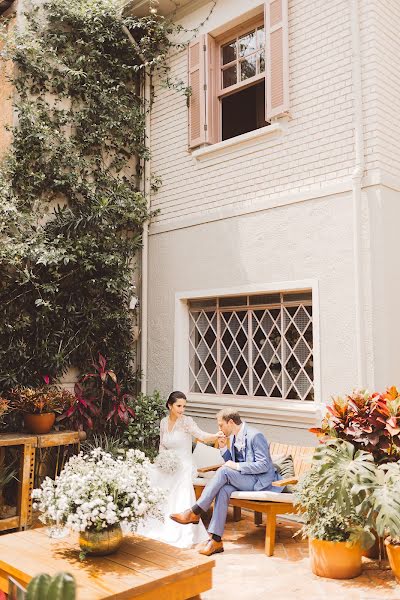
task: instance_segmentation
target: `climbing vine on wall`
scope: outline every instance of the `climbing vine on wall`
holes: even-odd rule
[[[165,57],[171,46],[172,24],[156,14],[141,18],[126,15],[115,0],[54,0],[27,11],[25,25],[8,38],[1,59],[14,61],[15,108],[18,122],[13,130],[13,143],[0,171],[0,302],[2,314],[0,321],[0,389],[6,390],[17,384],[34,384],[43,373],[58,378],[74,365],[84,372],[100,351],[131,389],[135,383],[132,331],[134,316],[129,309],[130,298],[135,294],[132,284],[135,257],[141,243],[142,225],[149,216],[146,199],[141,190],[141,168],[149,155],[145,134],[146,105],[142,98],[143,73],[165,70]]]

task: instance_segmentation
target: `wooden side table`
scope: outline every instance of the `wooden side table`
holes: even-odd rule
[[[17,504],[17,515],[4,519],[0,519],[0,531],[15,529],[23,530],[30,525],[32,518],[32,500],[31,496],[34,485],[35,471],[36,451],[41,451],[41,449],[59,446],[77,445],[78,450],[81,438],[79,432],[73,431],[62,431],[42,435],[18,433],[0,434],[0,449],[11,446],[22,446],[22,454],[19,478],[19,482]],[[57,473],[63,466],[63,461],[57,461],[56,469]]]

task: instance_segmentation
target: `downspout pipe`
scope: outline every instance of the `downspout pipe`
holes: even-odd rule
[[[146,395],[148,387],[148,258],[149,236],[149,223],[147,220],[143,226],[141,261],[141,318],[140,353],[141,375],[141,392]],[[151,144],[151,119],[149,109],[151,98],[151,77],[146,73],[144,85],[144,100],[146,113],[145,122],[145,127],[147,147],[150,148]],[[151,156],[143,165],[143,191],[147,200],[147,208],[149,213],[151,205]]]
[[[357,363],[357,386],[366,387],[366,379],[365,342],[364,293],[362,249],[362,181],[365,169],[362,90],[361,51],[359,6],[359,0],[350,0],[350,10],[352,41],[352,76],[354,119],[354,140],[355,162],[352,174],[352,206],[353,228],[353,253],[355,288],[356,349]]]

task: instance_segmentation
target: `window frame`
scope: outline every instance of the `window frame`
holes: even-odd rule
[[[310,345],[304,334],[309,325],[301,333],[293,317],[287,314],[290,308],[311,307],[310,323],[313,328],[313,306],[312,289],[272,292],[272,296],[279,296],[279,302],[256,303],[251,301],[259,294],[241,295],[233,296],[240,301],[236,303],[221,305],[221,301],[233,298],[221,296],[213,298],[200,300],[194,300],[198,306],[192,306],[190,301],[188,308],[188,314],[191,328],[196,327],[196,319],[193,315],[197,313],[212,313],[215,317],[216,322],[214,328],[207,316],[210,325],[215,333],[215,340],[212,345],[216,344],[216,362],[214,372],[216,379],[216,383],[209,377],[209,384],[214,387],[215,392],[194,391],[190,389],[195,385],[192,378],[197,379],[197,375],[192,371],[192,377],[189,376],[189,393],[195,395],[199,394],[229,398],[250,398],[259,399],[266,398],[272,401],[284,402],[293,401],[304,403],[312,403],[316,400],[307,400],[306,397],[293,399],[287,396],[293,385],[298,393],[295,381],[297,376],[293,379],[288,373],[288,364],[292,357],[299,360],[295,350],[302,338],[310,353],[307,358],[314,360],[313,339]],[[262,381],[266,373],[271,370],[264,357],[260,351],[255,352],[256,339],[254,335],[254,325],[256,331],[263,327],[262,323],[254,313],[258,311],[273,311],[279,310],[279,318],[270,317],[275,322],[270,331],[276,328],[281,335],[281,340],[278,348],[273,349],[273,354],[278,358],[281,366],[280,377],[270,373],[273,380],[272,389],[278,388],[281,392],[282,396],[255,393],[260,386],[264,389],[265,385]],[[226,322],[226,314],[235,312],[246,313],[242,321],[236,317],[240,323],[238,331],[243,330],[246,335],[246,352],[240,351],[240,355],[245,361],[247,368],[244,374],[240,375],[236,368],[240,357],[235,361],[229,353],[223,338],[228,331],[232,338],[231,346],[236,337],[231,331],[228,324],[231,317]],[[226,385],[232,389],[232,384],[229,377],[224,373],[223,364],[227,357],[233,366],[231,374],[235,371],[240,379],[238,389],[243,388],[248,393],[223,393],[222,388]],[[299,337],[292,348],[289,343],[286,334],[292,324],[299,331]],[[307,396],[311,391],[315,395],[314,368],[312,380],[305,368],[306,364],[303,360],[298,375],[304,371],[311,387],[307,390]],[[258,375],[255,364],[260,356],[266,368],[262,376]],[[289,298],[296,293],[312,296],[302,300]],[[189,335],[188,342],[192,347],[191,353],[196,354],[196,349]],[[205,362],[200,360],[200,371],[204,368]],[[214,306],[206,305],[207,300],[214,302]],[[220,328],[224,326],[224,335]],[[288,355],[286,347],[290,348]],[[236,340],[234,345],[238,348]],[[289,317],[289,322],[284,325]],[[254,324],[254,319],[259,322]],[[202,333],[198,330],[202,339]]]
[[[224,288],[198,289],[187,291],[176,291],[175,297],[174,343],[173,372],[173,388],[187,391],[189,387],[189,309],[188,300],[212,298],[219,296],[228,296],[279,292],[312,290],[313,306],[313,351],[314,373],[314,402],[308,402],[293,400],[270,399],[265,397],[249,398],[245,396],[229,396],[229,405],[237,407],[244,418],[249,419],[255,422],[280,426],[287,426],[305,429],[317,424],[323,416],[325,406],[322,401],[321,386],[320,334],[319,314],[320,310],[318,279],[308,279],[267,284],[263,283]],[[228,396],[211,394],[187,393],[188,401],[188,412],[194,416],[215,419],[216,412],[227,403]]]
[[[260,73],[242,82],[239,82],[227,88],[222,88],[222,46],[233,39],[250,32],[254,28],[264,26],[265,45],[264,50],[266,54],[266,44],[265,17],[263,12],[232,28],[215,37],[214,62],[215,66],[213,88],[215,92],[212,100],[213,108],[216,118],[217,143],[228,140],[222,140],[222,99],[239,92],[256,84],[263,81],[266,87],[266,66],[263,73]],[[238,57],[235,62],[238,62]]]

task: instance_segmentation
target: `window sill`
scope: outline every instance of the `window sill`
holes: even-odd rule
[[[199,161],[205,160],[224,153],[231,150],[235,150],[239,149],[262,142],[266,139],[279,136],[286,132],[286,121],[271,123],[267,126],[235,137],[209,146],[202,147],[192,152],[192,157]]]
[[[209,418],[215,418],[216,413],[225,406],[231,406],[239,409],[241,415],[246,421],[256,423],[268,425],[291,427],[303,429],[307,429],[313,426],[320,425],[322,415],[325,411],[325,406],[315,402],[306,404],[302,402],[275,400],[258,398],[236,397],[221,397],[216,395],[196,394],[189,394],[188,401],[187,414],[200,417]]]

